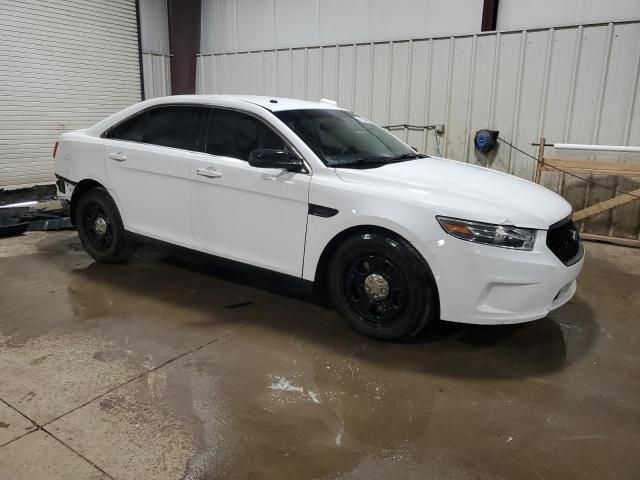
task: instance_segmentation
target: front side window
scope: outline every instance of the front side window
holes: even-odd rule
[[[214,155],[230,157],[247,161],[251,152],[257,149],[285,149],[284,142],[274,131],[261,121],[247,114],[231,110],[216,109],[212,112],[206,144],[206,152]]]
[[[200,107],[186,106],[176,106],[178,105],[157,108],[150,110],[141,140],[144,143],[181,149],[198,151],[198,120],[206,110]]]
[[[326,165],[332,167],[369,168],[391,163],[423,157],[383,128],[363,118],[346,111],[327,109],[307,109],[276,112],[274,114],[303,140]]]

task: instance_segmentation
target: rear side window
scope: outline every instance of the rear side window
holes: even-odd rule
[[[189,150],[198,150],[198,137],[199,129],[197,128],[199,116],[206,112],[205,108],[186,106],[170,106],[153,109],[149,112],[148,117],[141,140],[144,143]]]
[[[108,138],[139,142],[143,131],[148,112],[144,112],[121,123],[109,131],[106,136]]]
[[[210,120],[206,146],[206,152],[214,155],[231,157],[247,161],[250,153],[254,150],[263,148],[278,149],[284,149],[285,143],[274,131],[261,121],[251,116],[236,111],[219,109],[215,109]]]

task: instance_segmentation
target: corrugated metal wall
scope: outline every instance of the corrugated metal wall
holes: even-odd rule
[[[168,24],[168,9],[166,0],[139,0],[142,57],[145,98],[150,98],[171,95],[170,54]]]
[[[531,179],[534,169],[534,161],[502,145],[487,155],[477,153],[472,146],[475,130],[486,128],[499,129],[501,136],[535,155],[538,150],[530,145],[543,135],[552,142],[640,145],[640,97],[638,93],[640,69],[640,22],[628,22],[439,38],[204,55],[198,57],[197,93],[248,93],[286,96],[316,100],[322,97],[337,99],[340,105],[369,117],[379,124],[447,125],[442,145],[443,156],[486,166]],[[585,232],[638,239],[640,228],[640,202],[634,202],[585,221]],[[550,172],[543,175],[544,184],[562,193],[577,209],[611,197],[613,192]],[[428,153],[438,153],[433,131],[405,130],[396,133],[414,146]],[[639,179],[603,177],[596,180],[626,190],[638,188]],[[633,161],[617,157],[613,160]]]
[[[114,0],[107,3],[97,0],[52,1],[20,0],[0,0],[0,187],[49,182],[54,181],[52,147],[60,133],[89,126],[124,107],[140,100],[141,93],[136,10],[135,0]]]
[[[214,53],[259,49],[283,48],[369,41],[377,41],[404,38],[473,33],[480,30],[483,0],[458,0],[452,1],[432,0],[207,0],[202,0],[201,52]]]
[[[546,0],[500,0],[497,19],[497,30],[519,29],[539,27],[546,27],[571,24],[580,24],[602,22],[635,20],[640,19],[640,2],[636,0]]]

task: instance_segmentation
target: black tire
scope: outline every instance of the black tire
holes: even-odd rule
[[[132,256],[135,250],[135,243],[131,235],[124,228],[122,220],[114,201],[104,188],[93,188],[83,193],[79,199],[76,208],[76,225],[82,245],[92,258],[100,262],[107,263],[117,263],[125,261]]]
[[[337,310],[345,317],[353,329],[367,336],[383,340],[404,340],[417,334],[432,320],[439,314],[439,304],[436,284],[430,269],[421,255],[405,240],[377,233],[364,233],[349,237],[335,250],[328,267],[328,290],[332,301]]]

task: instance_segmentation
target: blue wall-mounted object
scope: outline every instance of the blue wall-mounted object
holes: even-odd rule
[[[475,148],[481,152],[487,152],[491,150],[496,144],[497,138],[499,134],[499,131],[483,129],[477,131],[475,135],[474,142]]]

